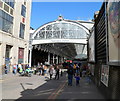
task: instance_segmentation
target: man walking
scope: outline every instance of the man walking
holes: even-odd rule
[[[70,64],[68,70],[67,69],[68,77],[68,85],[71,86],[72,86],[72,81],[74,72],[72,64]]]

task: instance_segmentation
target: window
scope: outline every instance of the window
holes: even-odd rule
[[[0,16],[0,30],[2,30],[2,18]]]
[[[5,3],[4,6],[4,10],[8,12],[9,14],[9,5],[8,7]]]
[[[2,10],[0,10],[0,30],[2,30],[2,21],[3,23],[2,19],[3,21],[2,16]]]
[[[23,5],[22,4],[21,14],[24,18],[26,14],[26,7]]]
[[[10,6],[10,7],[14,8],[14,5],[15,1],[13,0],[2,0]]]
[[[13,15],[13,9],[10,9],[10,14]]]
[[[10,52],[12,47],[8,45],[6,45],[6,51],[5,58],[10,58]]]
[[[24,38],[25,26],[24,24],[20,23],[20,32],[19,36],[20,38]]]
[[[5,12],[1,10],[0,11],[0,30],[7,32],[12,34],[13,26],[13,17],[8,14]]]
[[[0,0],[0,6],[2,9],[3,4],[2,0],[1,2]]]

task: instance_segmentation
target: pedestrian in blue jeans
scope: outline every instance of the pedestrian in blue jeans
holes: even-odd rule
[[[68,75],[68,85],[71,86],[72,86],[72,81],[74,72],[72,64],[71,63],[67,71]]]

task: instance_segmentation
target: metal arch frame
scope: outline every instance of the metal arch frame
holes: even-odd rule
[[[78,26],[84,30],[87,34],[88,36],[89,34],[89,29],[83,25],[79,23],[72,21],[68,20],[64,20],[60,21],[56,20],[58,21],[53,21],[45,24],[41,26],[33,33],[32,38],[34,40],[35,35],[43,28],[49,25],[59,23],[65,23],[72,24]]]

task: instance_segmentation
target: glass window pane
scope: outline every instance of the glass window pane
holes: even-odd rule
[[[0,6],[2,9],[3,4],[4,3],[0,1]]]
[[[52,30],[52,25],[48,25],[47,27],[46,25],[46,30]]]
[[[53,31],[53,38],[60,38],[60,31]]]
[[[0,30],[2,30],[2,29],[3,24],[2,26],[3,20],[0,16]]]
[[[61,38],[68,38],[68,31],[66,30],[62,30],[61,33]]]
[[[23,5],[22,4],[21,14],[24,18],[26,15],[26,7]]]
[[[2,11],[2,17],[5,18],[5,13],[6,12]]]
[[[0,10],[0,17],[2,17],[2,10]]]
[[[59,24],[53,24],[53,30],[60,30]]]
[[[13,15],[13,9],[10,9],[10,14]]]
[[[39,38],[41,39],[45,38],[45,31],[39,31]]]
[[[74,35],[73,30],[69,30],[69,38],[74,38]]]
[[[20,24],[20,32],[19,36],[20,38],[24,38],[25,25],[21,23]]]
[[[52,31],[46,31],[46,38],[48,39],[52,38]]]
[[[15,0],[2,0],[10,6],[10,7],[14,8],[14,6]]]
[[[40,30],[43,30],[44,32],[45,29],[45,27]]]
[[[67,30],[68,28],[68,24],[66,23],[62,23],[61,26],[61,30]]]
[[[5,3],[4,6],[4,10],[8,12],[9,12],[9,5],[8,7]]]

